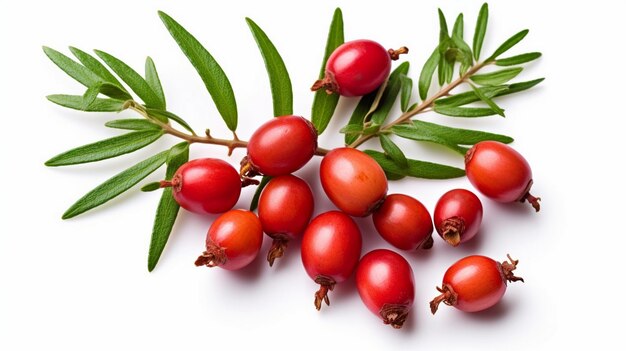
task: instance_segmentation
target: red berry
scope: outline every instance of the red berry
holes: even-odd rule
[[[258,213],[264,232],[273,239],[273,244],[266,257],[271,267],[275,259],[283,256],[284,251],[288,244],[289,240],[294,239],[301,235],[306,228],[313,212],[314,206],[314,200],[313,195],[309,186],[304,180],[292,175],[285,175],[271,179],[261,193],[258,204]]]
[[[200,266],[205,265],[209,267],[219,266],[228,270],[238,270],[250,264],[256,257],[260,250],[263,238],[263,234],[261,224],[257,216],[252,212],[245,210],[230,210],[217,218],[213,223],[208,231],[206,241],[206,250],[195,262],[196,266]]]
[[[321,183],[326,194],[333,203],[341,210],[350,215],[362,217],[369,215],[381,205],[386,195],[388,186],[385,174],[381,167],[373,158],[361,151],[353,148],[337,148],[325,155],[320,166],[320,173]]]
[[[433,225],[431,217],[425,206],[417,200],[409,196],[401,194],[393,194],[386,197],[382,205],[372,216],[374,224],[379,234],[389,243],[398,248],[403,250],[430,249],[433,243],[432,237]]]
[[[529,192],[533,182],[531,169],[524,157],[512,148],[505,144],[493,141],[484,141],[476,144],[468,151],[465,157],[465,167],[468,179],[482,194],[496,201],[506,203],[519,201],[520,202],[528,201],[538,212],[540,208],[539,198],[533,196]]]
[[[304,117],[290,115],[274,118],[262,125],[252,134],[247,147],[247,156],[242,162],[241,174],[252,177],[258,174],[277,176],[293,173],[306,164],[313,156],[317,148],[317,133],[313,125]]]
[[[430,302],[431,311],[434,315],[441,302],[466,312],[474,312],[481,311],[493,306],[500,301],[506,290],[507,281],[512,282],[520,280],[524,282],[522,278],[514,276],[512,271],[516,269],[519,260],[513,260],[507,255],[509,260],[501,263],[484,256],[474,255],[463,258],[452,265],[446,272],[443,279],[442,288],[436,287],[441,294]]]
[[[313,219],[306,229],[302,239],[301,252],[302,262],[307,273],[316,283],[320,285],[320,289],[315,294],[315,305],[318,311],[323,300],[329,306],[328,290],[333,290],[336,283],[341,283],[351,275],[355,269],[361,253],[362,240],[359,228],[352,218],[340,211],[331,211],[320,214]]]
[[[370,311],[381,318],[385,324],[389,324],[396,329],[401,328],[414,301],[414,281],[413,272],[408,262],[400,255],[392,251],[384,249],[379,249],[370,252],[363,257],[359,263],[356,274],[356,283],[360,297]]]
[[[362,39],[347,42],[336,48],[327,60],[324,79],[316,81],[311,90],[325,89],[329,94],[335,92],[343,96],[361,96],[376,90],[387,78],[391,69],[391,58],[396,59],[399,54],[409,52],[405,47],[398,50],[387,50],[375,41]]]
[[[468,241],[478,233],[482,219],[483,213],[483,208],[480,199],[473,193],[464,189],[453,189],[444,194],[438,201],[435,207],[434,216],[435,227],[440,236],[448,243],[453,246],[457,246],[461,243]]]
[[[229,210],[235,205],[239,198],[241,190],[241,179],[236,169],[226,162],[218,159],[207,158],[191,160],[179,167],[170,181],[163,181],[162,186],[171,186],[173,191],[173,196],[179,205],[187,210],[200,214],[221,213]]]

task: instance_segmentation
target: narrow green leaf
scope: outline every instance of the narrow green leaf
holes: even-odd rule
[[[520,64],[532,61],[542,56],[541,52],[532,52],[509,57],[510,58],[499,59],[495,61],[495,64],[499,66],[508,66]]]
[[[246,21],[258,46],[264,61],[269,78],[272,95],[273,103],[274,116],[292,115],[293,111],[293,98],[291,81],[287,70],[283,60],[276,48],[262,29],[250,18],[246,18]]]
[[[416,128],[414,125],[408,125],[397,125],[392,128],[392,132],[398,136],[408,139],[419,141],[431,142],[439,144],[448,148],[463,155],[464,155],[467,150],[466,148],[461,147],[455,143],[449,140],[443,135],[438,135],[435,131],[424,129],[424,130]]]
[[[472,84],[470,84],[471,87],[474,92],[479,99],[485,103],[495,112],[499,115],[503,117],[505,117],[504,110],[497,105],[493,100],[481,92],[477,87]]]
[[[473,45],[474,59],[478,61],[486,32],[488,20],[488,4],[484,3],[481,8],[478,15],[474,34],[473,41]]]
[[[392,132],[397,135],[403,137],[416,140],[415,137],[432,135],[443,139],[452,144],[465,145],[472,145],[479,142],[489,140],[498,141],[507,144],[513,142],[513,138],[509,136],[486,132],[474,130],[455,128],[418,120],[412,120],[412,126],[407,124],[397,125],[392,128]]]
[[[74,47],[69,48],[72,53],[86,68],[90,70],[97,75],[104,81],[112,84],[118,87],[126,95],[118,97],[123,100],[128,100],[132,99],[132,97],[123,86],[115,76],[99,61],[95,58],[89,54],[79,49]]]
[[[171,188],[164,188],[156,211],[153,227],[148,258],[148,269],[150,272],[155,268],[166,245],[178,214],[179,206],[173,197]],[[167,154],[167,162],[166,179],[171,179],[177,169],[189,159],[189,145],[186,141],[172,147]]]
[[[105,123],[105,126],[111,128],[127,130],[155,130],[161,129],[162,128],[146,119],[133,118],[128,119],[121,119],[109,121]]]
[[[425,63],[420,74],[418,85],[420,98],[424,100],[427,98],[433,75],[439,63],[441,54],[440,56],[439,48],[437,47],[430,56]]]
[[[481,99],[472,91],[465,92],[449,96],[437,99],[435,102],[436,105],[443,106],[462,106],[474,102],[478,101]],[[509,89],[508,85],[502,85],[500,86],[487,86],[478,88],[487,97],[491,98]]]
[[[108,99],[96,98],[85,110],[83,104],[83,96],[57,94],[45,97],[50,101],[61,106],[77,110],[82,110],[90,112],[118,112],[124,109],[124,101],[115,99]]]
[[[339,100],[339,94],[328,94],[322,89],[315,92],[312,107],[311,118],[314,126],[319,134],[323,133],[327,127],[333,115]],[[325,74],[325,69],[328,58],[337,47],[344,43],[343,17],[339,7],[334,12],[327,39],[324,56],[319,76],[319,80],[323,78]]]
[[[470,107],[456,107],[444,105],[434,105],[434,111],[443,115],[454,117],[479,117],[490,116],[496,114],[496,112],[490,108]]]
[[[452,32],[452,36],[458,36],[462,41],[464,34],[464,24],[463,15],[464,14],[460,13],[455,21]]]
[[[363,130],[363,124],[366,117],[369,112],[376,97],[379,92],[372,92],[362,97],[359,101],[352,114],[348,123],[344,128],[352,128],[361,131]],[[345,145],[349,145],[358,139],[359,135],[357,134],[346,134],[344,138]]]
[[[440,43],[439,49],[440,55],[439,62],[437,66],[438,76],[438,82],[441,87],[446,83],[448,74],[447,72],[453,67],[454,62],[450,62],[446,57],[446,53],[449,47],[450,39],[446,39],[444,42]]]
[[[83,85],[87,87],[93,86],[101,80],[99,76],[80,64],[63,54],[51,48],[43,46],[44,53],[48,56],[50,60],[58,66],[62,70],[71,77]]]
[[[189,124],[183,119],[175,114],[171,112],[157,109],[150,108],[146,108],[146,110],[150,116],[152,116],[164,122],[166,124],[168,120],[172,120],[180,125],[185,129],[191,133],[195,135],[196,134]]]
[[[388,116],[396,100],[401,88],[402,83],[400,77],[407,74],[410,66],[409,62],[405,61],[396,68],[390,75],[376,111],[371,115],[371,120],[374,125],[382,125]]]
[[[440,27],[440,32],[439,41],[441,42],[445,40],[445,39],[449,37],[448,30],[448,28],[445,16],[440,8],[438,10],[438,15]]]
[[[504,91],[497,94],[497,96],[501,96],[515,93],[523,91],[531,88],[542,82],[545,78],[541,78],[530,81],[515,83],[509,85],[507,90]]]
[[[363,131],[363,127],[360,125],[352,124],[351,126],[350,124],[343,127],[339,130],[339,133],[346,134],[358,134],[362,132]]]
[[[197,71],[204,83],[225,123],[231,131],[235,131],[237,127],[238,117],[236,102],[235,97],[230,81],[220,66],[210,53],[201,45],[199,41],[178,23],[164,12],[159,11],[159,15],[163,23],[188,59]]]
[[[381,134],[379,137],[381,146],[385,153],[396,165],[402,169],[408,168],[408,163],[406,157],[400,148],[393,142],[389,136],[385,134]]]
[[[156,67],[153,60],[148,56],[145,63],[145,74],[146,78],[145,79],[148,85],[158,98],[160,100],[161,108],[164,109],[166,108],[166,101],[165,96],[162,85],[160,81]]]
[[[89,107],[95,100],[99,94],[102,86],[102,82],[101,82],[89,87],[83,95],[83,99],[81,109],[86,111]]]
[[[151,88],[144,78],[124,62],[105,52],[99,50],[95,50],[96,54],[133,90],[143,101],[148,107],[163,108],[161,100]]]
[[[272,178],[273,177],[267,176],[263,176],[261,181],[259,185],[257,187],[251,201],[250,207],[250,211],[254,211],[257,209],[260,196],[263,190],[268,183]]]
[[[474,83],[482,85],[493,86],[503,84],[516,77],[523,69],[523,67],[516,67],[514,68],[509,68],[483,74],[476,74],[470,77],[470,78]]]
[[[145,130],[132,132],[79,147],[60,154],[52,158],[45,163],[46,166],[63,166],[98,161],[126,154],[135,151],[148,145],[160,138],[165,133],[161,130]]]
[[[495,60],[497,57],[511,48],[518,43],[528,34],[529,30],[525,29],[517,33],[508,39],[499,47],[496,50],[486,61],[487,62]]]
[[[408,108],[411,98],[413,86],[413,82],[412,79],[405,75],[404,75],[400,77],[401,83],[401,111],[405,113],[408,109]]]
[[[105,203],[129,189],[161,166],[166,160],[168,151],[164,151],[140,162],[116,175],[101,184],[89,192],[72,205],[62,216],[63,219],[68,219],[76,216]]]
[[[383,153],[373,150],[365,150],[365,152],[377,161],[385,171],[397,175],[404,175],[418,178],[435,179],[448,179],[461,177],[465,175],[465,170],[454,167],[435,163],[410,159],[408,159],[408,166],[405,170],[399,167]]]
[[[159,182],[152,182],[142,186],[140,190],[143,192],[150,192],[155,191],[161,188],[161,183]]]

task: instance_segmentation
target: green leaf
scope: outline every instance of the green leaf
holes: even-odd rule
[[[274,45],[263,30],[250,18],[245,19],[252,33],[262,55],[269,77],[273,103],[274,116],[292,115],[293,111],[293,98],[291,81],[283,60]]]
[[[401,83],[401,111],[405,113],[408,109],[408,107],[410,102],[413,86],[413,80],[405,75],[404,75],[400,77]]]
[[[62,216],[63,219],[68,219],[76,216],[105,203],[129,189],[161,166],[166,160],[168,151],[164,151],[140,162],[116,175],[101,184],[89,192],[72,205]]]
[[[83,105],[83,96],[71,95],[56,94],[45,97],[50,101],[61,106],[77,110],[82,110],[90,112],[118,112],[123,110],[125,101],[114,99],[107,99],[97,98],[85,109]]]
[[[113,56],[105,52],[99,50],[95,50],[96,54],[133,90],[143,101],[148,107],[163,108],[162,102],[143,77],[125,63]]]
[[[425,63],[420,74],[418,85],[420,98],[424,100],[427,98],[433,75],[439,63],[441,54],[440,56],[439,48],[437,47],[430,56]]]
[[[135,118],[129,119],[121,119],[109,121],[105,123],[105,126],[111,128],[127,130],[157,130],[161,129],[161,127],[149,121],[150,120]]]
[[[465,171],[455,167],[434,163],[410,159],[408,159],[408,166],[405,170],[399,167],[389,158],[383,153],[373,150],[365,150],[364,152],[376,160],[386,172],[396,176],[409,176],[418,178],[435,179],[447,179],[461,177],[465,175]]]
[[[474,102],[479,101],[480,99],[473,90],[441,98],[435,100],[435,104],[441,106],[462,106]],[[490,98],[497,96],[502,92],[506,91],[510,88],[505,85],[500,86],[487,86],[478,88],[484,95]]]
[[[360,99],[352,114],[348,123],[344,128],[352,129],[352,130],[356,129],[362,132],[364,121],[371,108],[374,101],[378,93],[379,92],[375,91],[364,96]],[[346,134],[344,138],[345,145],[349,145],[358,139],[359,135],[358,134]]]
[[[183,52],[187,57],[198,73],[203,81],[215,104],[217,109],[228,127],[231,131],[235,131],[237,127],[238,117],[236,102],[235,97],[230,81],[220,66],[210,53],[201,45],[199,41],[178,23],[164,12],[159,11],[159,16],[168,30]]]
[[[182,118],[171,112],[157,109],[150,108],[146,108],[147,113],[151,116],[157,118],[165,123],[169,120],[173,120],[180,125],[185,129],[194,135],[196,134],[189,124],[184,120]]]
[[[164,91],[161,83],[153,60],[148,56],[145,63],[145,71],[146,81],[148,85],[158,98],[159,98],[162,110],[166,108],[166,101]]]
[[[460,13],[455,21],[452,32],[452,36],[457,36],[461,39],[463,39],[464,29],[463,13]]]
[[[495,64],[499,66],[508,66],[520,64],[532,61],[542,56],[541,52],[531,52],[527,53],[518,55],[507,58],[495,60]]]
[[[499,47],[496,50],[486,61],[487,62],[495,60],[497,57],[511,48],[518,43],[528,34],[529,30],[525,29],[517,33],[508,39]]]
[[[473,41],[473,48],[474,56],[475,60],[479,60],[481,50],[486,32],[488,20],[488,4],[484,3],[481,8],[478,15],[474,34]]]
[[[497,105],[493,100],[481,92],[477,87],[472,84],[470,84],[470,85],[472,89],[475,93],[477,97],[485,103],[494,111],[499,115],[503,117],[505,117],[504,110]]]
[[[168,240],[178,214],[179,206],[173,197],[171,188],[164,188],[156,211],[153,227],[148,258],[148,269],[150,272],[155,268]],[[189,145],[186,141],[172,147],[167,154],[167,162],[166,179],[171,179],[178,168],[189,160]]]
[[[80,64],[63,54],[51,48],[44,46],[43,49],[44,53],[48,56],[50,60],[58,66],[62,70],[71,77],[83,85],[87,87],[93,86],[101,80],[99,76]]]
[[[490,108],[472,107],[458,107],[443,105],[434,105],[434,111],[443,115],[454,117],[479,117],[490,116],[496,114],[496,112]]]
[[[261,181],[259,185],[258,185],[256,189],[250,205],[250,211],[254,211],[256,210],[258,206],[258,202],[262,191],[268,183],[272,178],[271,176],[263,176]]]
[[[387,156],[399,167],[403,169],[407,168],[408,166],[407,158],[399,147],[393,142],[389,136],[385,134],[381,134],[379,137],[381,146]]]
[[[545,78],[538,78],[540,79],[530,80],[532,81],[521,82],[515,83],[508,85],[508,89],[502,92],[497,94],[497,96],[501,96],[515,93],[523,91],[531,88],[542,82]]]
[[[315,91],[311,114],[312,122],[319,134],[323,133],[327,127],[333,115],[339,100],[339,94],[328,94],[322,89]],[[326,46],[319,77],[321,80],[325,75],[325,69],[328,58],[337,47],[344,43],[343,17],[339,7],[334,12],[327,39]]]
[[[438,8],[438,15],[440,27],[439,41],[440,43],[449,37],[448,30],[448,28],[445,16],[440,8],[439,10]]]
[[[427,130],[418,129],[412,125],[397,125],[392,128],[392,132],[400,137],[417,141],[432,142],[446,147],[462,155],[468,150],[447,139],[443,136],[439,135],[435,132]]]
[[[60,154],[52,158],[45,163],[46,166],[63,166],[98,161],[126,154],[135,151],[148,145],[160,138],[165,133],[161,130],[144,130],[140,131],[132,132],[79,147]]]
[[[81,109],[86,111],[89,107],[95,100],[99,94],[102,86],[102,82],[101,82],[89,87],[83,95],[83,99]]]
[[[128,100],[132,99],[132,97],[123,86],[115,76],[101,63],[95,58],[89,54],[79,49],[74,47],[69,48],[72,53],[86,68],[90,70],[97,75],[104,81],[110,83],[118,88],[120,92],[119,98],[123,100]],[[115,98],[117,96],[111,96]]]
[[[152,182],[142,186],[140,190],[143,192],[150,192],[155,191],[161,188],[161,183],[159,182]]]
[[[514,140],[509,136],[474,130],[455,128],[418,120],[413,120],[411,125],[405,124],[397,125],[392,128],[392,132],[399,136],[415,140],[432,141],[437,142],[434,140],[428,140],[429,136],[434,136],[445,141],[450,144],[459,145],[472,145],[479,142],[489,140],[498,141],[504,143],[510,143]]]
[[[470,77],[470,78],[474,83],[482,85],[494,86],[499,85],[505,83],[514,78],[523,70],[523,67],[517,67],[513,68],[509,68],[483,74],[476,74]]]
[[[371,115],[371,120],[374,125],[382,125],[388,116],[396,100],[401,88],[402,83],[400,77],[403,75],[407,76],[410,64],[405,61],[396,68],[390,75],[376,111]]]

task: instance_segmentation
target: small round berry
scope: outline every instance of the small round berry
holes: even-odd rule
[[[429,212],[423,204],[412,197],[402,194],[392,194],[387,196],[380,208],[374,212],[372,216],[374,224],[379,234],[388,242],[397,248],[404,250],[431,249],[433,242],[432,238],[433,226],[432,219]]]
[[[481,224],[483,213],[483,208],[480,199],[473,193],[464,189],[454,189],[445,193],[438,201],[435,207],[434,216],[435,227],[439,235],[450,245],[456,246],[469,240],[475,236],[478,232]]]

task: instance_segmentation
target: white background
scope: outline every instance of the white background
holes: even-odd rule
[[[516,2],[492,1],[484,56],[515,32],[528,27],[531,32],[510,54],[540,50],[545,56],[528,66],[518,80],[547,77],[537,89],[498,100],[508,115],[468,121],[426,114],[422,118],[462,127],[488,130],[515,136],[514,147],[526,156],[534,170],[534,193],[543,198],[541,213],[535,214],[528,205],[498,205],[482,197],[486,214],[479,238],[458,248],[447,247],[437,236],[431,252],[403,253],[415,271],[416,297],[408,322],[401,331],[385,326],[361,304],[352,278],[330,294],[332,305],[317,312],[312,305],[315,286],[302,267],[297,242],[271,270],[263,259],[269,243],[266,238],[261,256],[249,267],[239,272],[194,267],[193,262],[203,248],[205,232],[214,218],[182,212],[156,271],[148,274],[146,265],[151,226],[159,193],[142,194],[136,188],[98,209],[64,222],[60,215],[80,196],[118,171],[177,142],[169,136],[136,153],[99,163],[52,169],[42,165],[48,158],[67,149],[118,134],[101,126],[119,115],[80,113],[47,103],[45,95],[57,93],[83,94],[84,88],[56,68],[40,50],[43,44],[68,53],[67,46],[105,50],[142,71],[146,54],[154,58],[165,89],[169,109],[187,119],[198,131],[210,126],[215,136],[229,137],[203,85],[156,15],[159,8],[169,13],[202,41],[228,74],[238,99],[240,137],[248,139],[255,127],[272,116],[271,96],[264,65],[243,18],[249,15],[266,31],[281,53],[292,78],[295,113],[308,116],[313,95],[307,90],[318,74],[328,27],[335,6],[343,8],[346,39],[371,38],[389,47],[409,46],[413,79],[438,40],[437,6],[443,9],[451,26],[458,11],[466,14],[466,38],[470,38],[481,1],[368,1],[264,2],[118,1],[94,2],[66,1],[2,1],[0,9],[0,96],[2,108],[1,158],[4,176],[0,220],[0,350],[66,349],[70,350],[150,349],[157,350],[239,349],[266,346],[278,349],[488,349],[550,349],[569,346],[622,348],[623,283],[624,191],[618,166],[622,163],[624,55],[623,16],[617,1],[571,2],[530,1]],[[520,260],[518,272],[527,282],[510,284],[502,303],[484,313],[466,314],[444,305],[434,317],[427,308],[448,265],[468,254],[484,254],[502,261],[507,253]],[[431,210],[439,196],[453,187],[472,188],[466,178],[444,181],[406,180],[390,183],[390,193],[401,192],[417,197]],[[410,156],[462,166],[462,159],[437,146],[400,142]],[[342,145],[339,133],[356,100],[345,100],[319,145],[330,148]],[[316,194],[316,214],[332,208],[316,178],[320,158],[316,158],[297,174],[309,181]],[[362,219],[364,251],[389,246],[377,236],[369,219]],[[193,146],[192,157],[226,157],[225,149],[217,146]],[[237,206],[247,208],[254,189],[246,188]],[[245,153],[240,148],[228,161],[236,165]],[[162,169],[142,183],[160,179]]]

